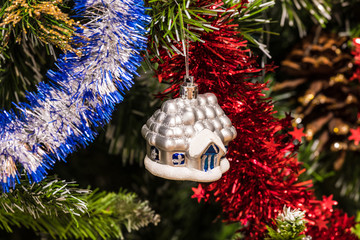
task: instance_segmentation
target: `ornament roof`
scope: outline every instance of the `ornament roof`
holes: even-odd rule
[[[142,134],[149,144],[165,151],[187,151],[190,145],[191,139],[205,128],[215,133],[223,142],[225,144],[234,139],[237,135],[235,127],[233,127],[231,122],[219,105],[216,96],[211,93],[204,93],[206,94],[201,94],[195,99],[184,99],[180,98],[168,100],[162,104],[161,109],[157,110],[142,128]]]
[[[226,153],[226,149],[221,139],[215,134],[209,130],[208,129],[204,129],[193,138],[192,139],[189,146],[188,152],[190,157],[195,158],[200,158],[203,153],[204,149],[208,147],[211,143],[215,143],[221,150],[222,152]]]

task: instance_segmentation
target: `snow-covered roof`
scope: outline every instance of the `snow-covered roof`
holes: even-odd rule
[[[185,99],[179,98],[166,101],[162,104],[161,109],[157,110],[142,128],[142,134],[149,144],[165,151],[187,151],[192,138],[198,133],[205,129],[207,129],[213,132],[225,143],[227,143],[235,138],[237,134],[236,131],[231,122],[219,105],[215,95],[211,93],[204,94],[200,94],[196,99]]]
[[[222,151],[222,152],[226,153],[226,150],[222,141],[216,134],[207,129],[203,129],[200,133],[195,135],[190,142],[188,151],[189,155],[193,158],[199,158],[203,153],[204,149],[208,147],[211,143],[215,143]]]

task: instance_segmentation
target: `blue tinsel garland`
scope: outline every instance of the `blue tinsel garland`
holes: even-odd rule
[[[19,172],[17,165],[21,165],[33,182],[39,182],[46,176],[47,172],[57,160],[63,160],[79,146],[84,147],[95,139],[96,127],[106,124],[110,119],[115,105],[123,100],[124,90],[129,89],[133,83],[132,79],[141,61],[140,51],[146,50],[146,26],[150,20],[146,14],[142,0],[75,0],[75,9],[79,17],[85,18],[88,22],[83,29],[79,29],[81,37],[74,39],[75,43],[79,45],[82,53],[81,57],[71,53],[61,55],[56,64],[57,71],[49,70],[47,75],[50,80],[50,84],[40,83],[36,92],[27,94],[28,103],[20,103],[16,105],[19,113],[16,114],[12,111],[1,111],[0,116],[0,180],[3,191],[9,191],[9,188],[14,188],[19,179]]]

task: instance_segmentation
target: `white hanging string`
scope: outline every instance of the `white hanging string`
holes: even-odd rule
[[[189,40],[186,34],[185,30],[184,29],[185,44],[184,42],[185,46],[185,51],[184,53],[185,57],[185,61],[186,79],[189,79],[190,78],[189,71]],[[187,23],[187,30],[189,30],[189,26]]]

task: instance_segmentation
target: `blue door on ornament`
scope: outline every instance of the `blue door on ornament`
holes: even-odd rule
[[[202,160],[202,168],[205,172],[214,168],[217,164],[219,149],[217,145],[213,144],[211,144],[207,149],[205,153],[203,154],[201,158]]]

